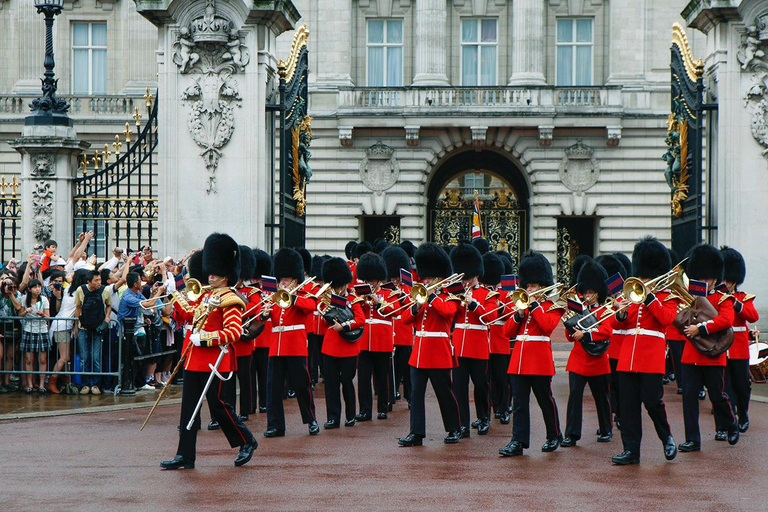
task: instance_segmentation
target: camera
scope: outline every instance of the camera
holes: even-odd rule
[[[54,289],[59,290],[61,290],[63,287],[62,283],[56,282],[54,282],[53,285]]]

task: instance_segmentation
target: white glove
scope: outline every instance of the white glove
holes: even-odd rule
[[[195,332],[190,335],[190,342],[194,344],[197,348],[201,346],[201,332]]]

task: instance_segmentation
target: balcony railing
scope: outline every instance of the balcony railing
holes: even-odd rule
[[[122,116],[134,114],[134,107],[144,108],[145,100],[141,97],[133,97],[122,95],[94,96],[74,96],[58,95],[70,104],[69,114],[74,117],[81,116],[112,115]],[[29,104],[34,100],[35,96],[27,96],[4,94],[0,96],[0,115],[13,114],[30,115]]]
[[[591,107],[621,107],[621,87],[517,87],[497,86],[495,87],[404,87],[394,88],[360,87],[342,88],[339,92],[339,109],[445,109],[474,107],[504,110],[512,108],[533,109],[568,107],[586,108]]]

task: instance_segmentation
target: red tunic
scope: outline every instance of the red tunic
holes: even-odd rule
[[[677,298],[669,298],[670,294],[662,291],[655,294],[655,299],[647,306],[643,304],[632,304],[627,310],[627,319],[623,322],[616,321],[615,325],[625,337],[623,341],[618,364],[617,371],[648,373],[665,373],[666,345],[666,329],[673,321],[676,315],[678,303]]]
[[[247,302],[243,317],[243,322],[256,315],[259,306],[260,298],[259,290],[257,288],[249,286],[244,286],[237,290],[247,299]],[[250,355],[253,352],[255,339],[251,340],[243,340],[239,339],[232,344],[238,357]]]
[[[555,306],[553,302],[548,300],[541,303],[534,309],[529,308],[522,312],[524,316],[519,324],[515,318],[515,314],[511,316],[504,325],[504,335],[515,340],[507,373],[521,375],[536,375],[551,376],[555,375],[555,370],[550,337],[560,320],[564,311],[561,307]]]
[[[587,353],[584,349],[581,342],[574,339],[568,330],[566,330],[566,338],[574,344],[570,354],[566,368],[566,371],[571,372],[587,377],[610,374],[610,365],[607,352],[599,356],[594,356]],[[603,341],[609,339],[613,329],[608,320],[606,320],[595,329],[584,331],[591,336],[592,341]],[[597,313],[601,317],[610,313],[603,308],[602,313]],[[600,306],[596,304],[588,309],[593,310]]]
[[[706,330],[710,333],[718,332],[733,326],[735,314],[733,308],[734,299],[730,295],[726,295],[718,291],[712,291],[708,293],[707,298],[712,305],[717,309],[718,315],[714,318],[702,324]],[[681,362],[684,364],[690,364],[708,366],[725,366],[727,361],[726,353],[713,357],[705,354],[695,348],[691,341],[687,341],[684,347]]]
[[[734,341],[727,353],[728,359],[749,359],[749,335],[747,323],[756,323],[759,319],[759,315],[754,305],[754,295],[747,295],[745,292],[737,291],[732,295],[742,304],[742,308],[740,312],[735,312],[735,319],[733,325],[734,337]]]
[[[271,318],[266,319],[264,322],[264,328],[260,334],[254,340],[254,344],[255,348],[270,348],[273,337],[272,328],[272,322]],[[265,301],[272,295],[266,292],[261,292],[260,296],[260,300]],[[258,311],[260,314],[261,310]]]
[[[358,343],[360,351],[381,352],[385,352],[392,353],[394,346],[394,338],[392,316],[385,318],[378,311],[380,304],[360,300],[354,304],[361,305],[365,320],[364,332]],[[382,303],[387,302],[390,294],[390,290],[379,289],[376,293],[381,299]],[[391,312],[397,307],[395,303],[381,308],[382,313]]]
[[[489,359],[490,344],[488,327],[481,322],[478,317],[496,308],[496,292],[491,293],[485,288],[476,285],[472,291],[472,298],[477,301],[478,305],[474,311],[459,302],[455,318],[455,324],[452,339],[456,356],[485,360]],[[493,313],[485,318],[486,322],[494,320],[497,314]]]
[[[510,346],[510,338],[504,335],[504,326],[506,322],[506,319],[498,320],[497,318],[503,314],[505,310],[503,309],[497,312],[494,320],[489,325],[490,349],[490,354],[500,354],[509,355],[511,351]],[[500,291],[498,296],[496,297],[499,303],[493,307],[495,307],[508,301],[508,292],[504,291]],[[487,322],[489,320],[483,319]]]
[[[403,313],[401,310],[397,315],[388,317],[393,320],[394,341],[394,345],[407,346],[413,346],[414,338],[414,330],[412,325],[405,324],[403,320]],[[395,307],[400,307],[408,298],[411,288],[410,286],[402,285],[401,288],[402,294],[402,298]],[[390,294],[390,300],[395,300],[391,298],[395,293]]]
[[[329,324],[321,317],[324,331],[325,329],[322,347],[322,353],[334,357],[356,357],[359,352],[359,347],[358,342],[351,342],[342,338],[340,333],[331,328]],[[350,306],[354,316],[349,329],[355,329],[364,325],[365,317],[360,303],[355,303]]]
[[[403,315],[403,321],[408,325],[413,325],[416,330],[413,350],[408,364],[417,368],[454,368],[453,350],[450,340],[450,333],[452,320],[457,310],[457,302],[444,300],[445,295],[441,294],[436,297],[429,303],[421,307],[414,316],[412,308],[408,308]]]
[[[316,307],[316,299],[304,296],[298,296],[290,307],[284,309],[275,304],[271,308],[270,314],[272,323],[273,338],[270,347],[269,356],[307,356],[307,328],[306,323],[308,318],[312,318],[312,313]]]

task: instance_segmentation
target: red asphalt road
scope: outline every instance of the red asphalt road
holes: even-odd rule
[[[179,405],[159,407],[144,432],[138,431],[147,409],[0,422],[0,481],[4,482],[0,510],[143,510],[316,510],[320,509],[387,510],[399,509],[442,510],[518,509],[527,510],[768,510],[764,492],[767,482],[765,456],[768,433],[768,404],[751,403],[751,427],[736,446],[714,441],[713,421],[708,400],[701,403],[702,453],[680,454],[674,462],[665,462],[660,443],[645,412],[641,466],[616,467],[610,464],[610,457],[621,451],[620,434],[610,443],[599,444],[595,442],[596,416],[590,394],[585,398],[584,435],[577,448],[561,448],[553,453],[542,453],[538,447],[545,441],[540,411],[532,398],[532,448],[519,458],[499,458],[497,450],[509,441],[512,427],[493,422],[490,434],[462,440],[458,445],[444,445],[439,409],[430,387],[427,399],[428,436],[422,448],[398,448],[396,439],[409,433],[409,412],[401,401],[387,420],[376,420],[309,436],[293,400],[286,402],[288,431],[285,438],[264,439],[266,414],[255,414],[247,424],[257,436],[259,447],[250,463],[237,469],[232,464],[238,450],[229,448],[223,433],[202,430],[198,438],[196,470],[162,471],[158,462],[175,456]],[[680,398],[671,386],[666,387],[667,410],[677,443],[684,440]],[[554,389],[562,421],[565,417],[568,379],[559,371]],[[319,423],[325,420],[324,399],[316,398]],[[207,422],[207,410],[204,406],[204,426]]]

